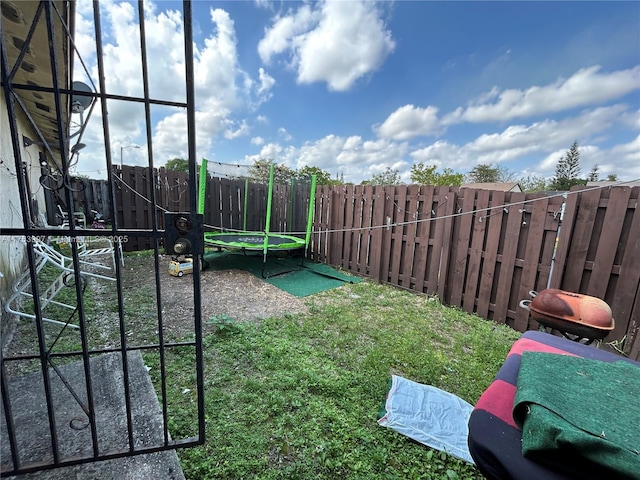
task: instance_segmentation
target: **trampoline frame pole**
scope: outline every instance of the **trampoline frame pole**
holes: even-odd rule
[[[206,193],[206,188],[208,176],[207,171],[207,159],[203,157],[200,169],[199,176],[198,199],[198,203],[197,210],[199,214],[204,214]]]
[[[312,175],[311,180],[311,189],[310,194],[308,216],[307,221],[307,225],[305,241],[305,257],[307,252],[312,230],[313,218],[315,202],[315,197],[317,180],[316,175]]]
[[[272,162],[270,165],[269,180],[267,202],[266,222],[265,227],[265,237],[263,246],[263,250],[264,262],[266,262],[268,247],[270,228],[271,215],[272,201],[273,188],[274,174],[274,165]]]

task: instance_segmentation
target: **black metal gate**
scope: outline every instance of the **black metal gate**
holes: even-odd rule
[[[146,179],[153,184],[154,153],[152,117],[159,110],[174,111],[184,119],[190,185],[196,185],[194,79],[191,4],[184,0],[181,13],[184,48],[184,71],[175,80],[186,86],[183,100],[154,98],[150,95],[144,1],[137,4],[137,42],[139,46],[142,94],[129,96],[108,91],[109,70],[104,60],[101,4],[93,2],[96,67],[91,73],[80,55],[74,39],[75,2],[47,0],[40,2],[2,2],[2,88],[6,105],[2,119],[3,167],[3,213],[0,225],[0,263],[2,294],[1,408],[0,433],[2,476],[146,454],[154,454],[205,442],[199,262],[192,262],[193,274],[179,279],[193,293],[182,298],[190,313],[178,327],[164,297],[176,278],[169,275],[169,259],[162,251],[166,225],[153,194],[147,199],[153,227],[146,230],[123,228],[115,215],[104,224],[71,210],[77,193],[70,171],[87,142],[103,147],[112,213],[117,211],[115,189],[122,188],[113,151],[122,153],[125,146],[112,143],[113,122],[109,110],[124,104],[138,104],[145,135],[149,174]],[[170,253],[196,254],[202,249],[201,220],[198,216],[196,188],[189,191],[189,211],[167,217],[171,245],[164,245]],[[132,257],[123,255],[122,243],[137,237],[151,239],[152,250]],[[85,138],[91,115],[101,117],[100,138]],[[73,80],[74,69],[85,74],[86,83]]]

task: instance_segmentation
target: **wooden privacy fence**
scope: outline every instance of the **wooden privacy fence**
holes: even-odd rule
[[[437,295],[442,302],[523,331],[539,328],[526,311],[518,306],[521,299],[530,298],[529,292],[554,287],[603,298],[612,308],[617,327],[607,338],[607,342],[616,341],[636,355],[639,348],[640,214],[638,207],[638,187],[620,187],[573,191],[564,196],[412,185],[408,186],[346,186],[322,187],[317,196],[312,251],[312,258],[379,281],[421,293]]]
[[[91,209],[101,213],[104,218],[110,219],[112,215],[107,182],[103,180],[96,180],[83,177],[73,177],[72,182],[72,197],[74,204],[72,209],[76,212],[83,212],[89,224],[93,218]]]
[[[91,209],[99,210],[109,222],[116,218],[121,229],[151,229],[153,225],[153,200],[156,205],[158,228],[164,229],[164,211],[190,211],[189,198],[191,186],[188,181],[188,173],[154,168],[151,179],[149,167],[123,165],[123,169],[115,168],[114,176],[115,214],[110,213],[107,180],[75,179],[77,184],[84,183],[82,187],[77,187],[73,197],[76,211],[85,210],[88,216]],[[261,231],[265,229],[268,188],[266,184],[249,183],[242,179],[233,179],[208,177],[205,200],[205,225],[219,229]],[[305,232],[311,186],[305,182],[285,185],[274,185],[272,196],[272,211],[270,229],[274,232]],[[122,244],[124,251],[136,251],[152,248],[151,238],[146,237],[130,237]],[[99,200],[89,192],[103,192]]]
[[[603,298],[612,308],[616,325],[606,342],[615,342],[633,356],[640,356],[640,212],[638,206],[639,187],[622,186],[588,189],[577,187],[565,196],[426,186],[363,186],[342,185],[318,187],[310,257],[377,281],[413,291],[438,296],[442,302],[522,331],[539,328],[526,311],[517,305],[533,291],[558,288]],[[189,186],[187,173],[155,169],[155,192],[147,167],[124,166],[122,173],[116,168],[115,194],[117,223],[125,229],[147,229],[152,227],[153,212],[150,201],[155,194],[160,229],[164,227],[162,210],[189,211]],[[245,184],[244,180],[208,178],[205,205],[205,224],[226,229],[263,231],[267,185]],[[304,232],[309,191],[307,185],[274,187],[271,230]],[[76,210],[98,210],[111,220],[106,181],[77,179],[85,184],[74,193]],[[137,236],[122,245],[128,251],[151,248],[149,239]]]

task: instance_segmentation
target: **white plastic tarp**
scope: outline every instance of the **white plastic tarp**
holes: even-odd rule
[[[468,422],[473,406],[456,396],[435,387],[421,384],[398,376],[393,375],[391,387],[386,398],[385,407],[386,413],[377,421],[380,425],[394,430],[432,448],[445,452],[470,463],[474,463],[467,446],[468,428]]]

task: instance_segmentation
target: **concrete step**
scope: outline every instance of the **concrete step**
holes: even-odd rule
[[[122,361],[122,355],[115,351],[90,358],[90,372],[94,403],[98,455],[116,451],[128,451],[129,447]],[[21,463],[26,464],[32,462],[53,463],[50,431],[41,371],[7,379],[10,404]],[[94,462],[30,473],[8,478],[19,479],[68,480],[72,479],[113,480],[185,480],[175,450],[165,451]],[[150,378],[139,351],[130,351],[128,356],[133,442],[136,449],[162,445],[164,440],[161,408]],[[84,412],[55,371],[49,367],[56,432],[61,460],[93,457],[91,430]],[[85,404],[87,399],[85,375],[82,361],[59,365],[62,375]],[[12,470],[12,464],[5,413],[2,404],[0,424],[0,459],[3,473]]]

